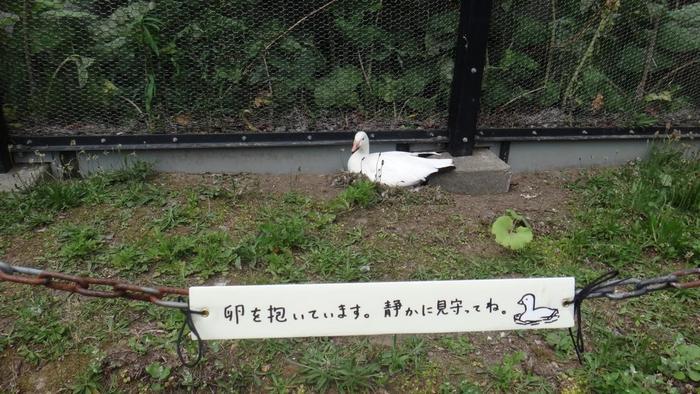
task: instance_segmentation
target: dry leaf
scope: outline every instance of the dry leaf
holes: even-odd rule
[[[249,110],[245,109],[240,112],[240,117],[241,119],[244,123],[246,127],[249,131],[258,131],[258,129],[249,121],[247,117],[252,112]]]
[[[604,96],[600,93],[598,93],[591,103],[591,107],[593,111],[598,111],[602,109],[604,105]]]
[[[187,126],[191,123],[191,119],[190,115],[186,114],[180,114],[175,116],[174,121],[177,125],[182,126]]]
[[[260,108],[265,106],[271,103],[270,94],[268,91],[261,91],[255,98],[253,102],[254,109],[255,108]]]

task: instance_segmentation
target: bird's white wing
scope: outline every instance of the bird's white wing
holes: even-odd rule
[[[404,152],[383,152],[371,154],[365,157],[361,165],[361,172],[367,176],[371,180],[390,186],[413,186],[425,181],[428,176],[438,171],[438,169],[454,166],[451,159],[427,159],[418,157],[410,153]]]

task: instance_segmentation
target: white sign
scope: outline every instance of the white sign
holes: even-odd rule
[[[564,305],[564,301],[571,301],[575,294],[575,278],[528,278],[514,279],[402,282],[376,282],[358,283],[193,287],[189,291],[190,309],[195,310],[207,310],[207,315],[193,314],[193,322],[202,339],[232,339],[426,333],[555,328],[564,328],[574,326],[573,305]]]

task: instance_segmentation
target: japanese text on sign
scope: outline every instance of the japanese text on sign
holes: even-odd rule
[[[522,279],[410,282],[386,282],[364,283],[246,286],[194,287],[190,289],[190,305],[193,310],[207,309],[207,316],[194,315],[194,323],[202,339],[292,337],[305,336],[369,335],[376,334],[476,331],[533,328],[560,328],[573,326],[573,308],[562,303],[574,295],[574,278],[529,278]]]

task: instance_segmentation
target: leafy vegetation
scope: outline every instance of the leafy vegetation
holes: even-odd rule
[[[595,261],[605,262],[613,267],[620,268],[628,266],[650,252],[664,258],[678,258],[694,261],[700,253],[700,222],[696,213],[700,210],[698,179],[700,175],[700,161],[694,152],[683,153],[669,145],[656,145],[648,159],[625,167],[618,173],[605,173],[590,179],[583,188],[574,187],[582,192],[585,208],[580,213],[580,221],[588,221],[588,225],[579,227],[573,234],[571,245],[574,249],[571,253],[587,257]]]
[[[620,1],[536,1],[518,2],[503,0],[497,2],[493,10],[491,37],[484,87],[484,100],[488,115],[521,109],[530,112],[534,109],[554,106],[571,111],[574,115],[613,116],[616,122],[642,126],[654,124],[666,113],[685,108],[696,108],[700,102],[700,86],[695,78],[700,66],[698,59],[700,44],[696,34],[697,27],[690,22],[700,17],[700,8],[696,2],[667,3],[650,0]]]
[[[450,196],[430,187],[415,191],[380,190],[361,181],[320,197],[293,186],[265,189],[248,176],[218,176],[192,177],[150,174],[147,167],[68,181],[50,180],[24,192],[0,194],[0,202],[12,218],[0,226],[2,261],[76,274],[125,279],[135,283],[182,287],[216,283],[249,284],[483,278],[574,275],[579,287],[614,266],[625,276],[651,277],[698,265],[697,181],[700,162],[696,155],[665,145],[656,147],[648,158],[621,167],[580,173],[564,172],[535,184],[530,177],[520,182],[570,196],[565,200],[535,200],[557,210],[553,230],[543,226],[550,212],[533,208],[533,200],[501,196]],[[0,391],[34,391],[36,381],[77,392],[185,391],[211,388],[234,392],[362,392],[369,391],[454,393],[517,392],[691,392],[697,387],[699,334],[692,314],[700,305],[700,297],[695,289],[661,291],[625,301],[591,300],[583,307],[587,352],[579,366],[567,331],[557,330],[439,335],[312,338],[208,342],[204,361],[194,369],[179,368],[174,344],[183,314],[141,302],[71,296],[51,290],[0,282],[0,361],[19,376],[0,382]],[[474,219],[465,203],[501,210],[509,207],[527,215],[539,235],[517,252],[493,246],[489,220]],[[36,192],[50,186],[78,191],[53,195],[50,206]],[[43,222],[24,220],[42,214]]]
[[[286,1],[260,3],[248,1],[194,4],[180,0],[139,1],[134,2],[15,0],[4,3],[0,12],[1,57],[15,61],[2,63],[6,116],[18,129],[48,124],[63,127],[81,122],[91,132],[103,131],[105,126],[134,130],[222,129],[275,130],[349,127],[350,123],[369,119],[378,124],[415,123],[417,119],[431,126],[445,118],[450,91],[459,2],[413,1],[405,5],[377,0],[306,2],[292,6]],[[700,7],[695,2],[556,0],[551,2],[498,0],[493,8],[483,102],[486,114],[554,107],[597,116],[616,115],[619,121],[643,125],[655,123],[665,113],[698,106],[700,86],[694,76],[700,71],[697,23]]]
[[[528,222],[522,215],[518,214],[514,211],[509,209],[506,214],[497,218],[492,225],[491,229],[491,233],[495,235],[496,242],[505,247],[515,250],[522,249],[533,240],[533,234]]]

